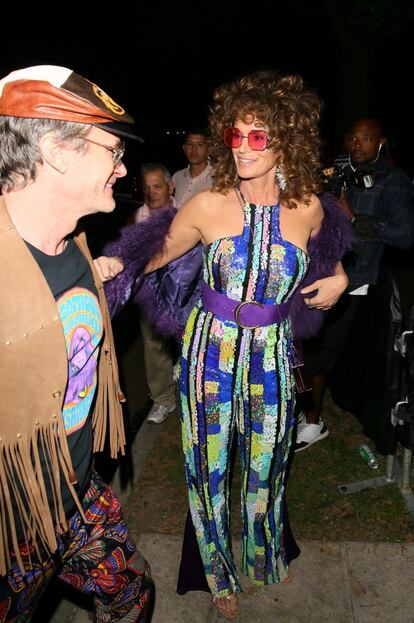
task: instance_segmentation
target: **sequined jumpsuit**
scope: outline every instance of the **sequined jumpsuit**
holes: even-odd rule
[[[241,508],[243,525],[242,542],[242,572],[260,585],[282,581],[288,574],[283,535],[282,510],[285,470],[293,428],[294,389],[289,364],[292,336],[289,320],[256,329],[242,329],[235,323],[203,310],[201,302],[191,312],[184,335],[180,369],[180,393],[183,445],[191,514],[209,587],[214,595],[222,596],[241,590],[231,550],[228,507],[230,452],[233,433],[237,429],[242,475]],[[302,280],[308,265],[308,256],[303,250],[282,239],[279,224],[279,205],[263,206],[244,203],[243,234],[219,239],[205,247],[203,259],[204,280],[214,289],[237,301],[253,300],[264,303],[282,303],[289,298]]]

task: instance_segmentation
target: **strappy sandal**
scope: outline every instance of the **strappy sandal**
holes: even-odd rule
[[[238,602],[236,592],[224,597],[213,597],[213,602],[218,611],[222,616],[228,620],[236,620],[238,617]],[[235,609],[229,609],[224,606],[225,602],[220,602],[220,600],[235,600]]]

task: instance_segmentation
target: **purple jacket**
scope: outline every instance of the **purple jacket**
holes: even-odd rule
[[[190,311],[201,297],[202,274],[202,248],[200,244],[190,251],[162,268],[146,276],[141,275],[145,266],[149,260],[162,251],[165,237],[176,212],[174,207],[159,212],[146,221],[128,226],[122,229],[118,238],[104,247],[104,255],[117,255],[124,264],[124,270],[114,279],[104,284],[111,316],[116,316],[131,296],[152,322],[156,328],[162,334],[180,339]],[[311,261],[306,276],[293,296],[290,316],[295,339],[304,339],[314,336],[322,326],[325,312],[315,309],[308,309],[299,290],[319,279],[333,274],[336,264],[352,246],[352,234],[350,225],[331,195],[325,193],[319,196],[325,213],[320,232],[308,242],[308,251]]]

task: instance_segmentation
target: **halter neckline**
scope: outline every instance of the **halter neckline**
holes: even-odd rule
[[[242,208],[246,205],[265,208],[271,208],[279,206],[279,201],[273,204],[257,204],[246,200],[241,190],[240,185],[236,185],[236,193],[240,201],[241,206]]]

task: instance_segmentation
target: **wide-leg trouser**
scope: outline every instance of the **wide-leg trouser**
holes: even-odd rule
[[[289,346],[282,324],[259,328],[253,331],[240,329],[232,323],[225,323],[199,310],[194,310],[189,320],[184,338],[180,375],[180,394],[183,441],[190,508],[208,584],[213,594],[222,596],[241,589],[231,550],[229,518],[229,478],[230,456],[233,433],[237,430],[242,474],[241,509],[243,526],[242,543],[242,572],[258,585],[279,582],[287,576],[288,570],[283,533],[283,505],[284,478],[293,427],[294,396],[292,379],[287,356]]]

